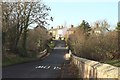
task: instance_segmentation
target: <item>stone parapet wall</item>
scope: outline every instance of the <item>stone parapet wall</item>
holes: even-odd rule
[[[78,57],[74,55],[72,55],[72,62],[76,65],[79,70],[79,78],[94,78],[96,80],[103,79],[104,78],[106,80],[112,79],[115,80],[120,80],[120,68],[119,67],[115,67],[111,65],[107,64],[104,64],[99,62],[86,59]]]

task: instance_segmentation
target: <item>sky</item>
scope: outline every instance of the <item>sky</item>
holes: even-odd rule
[[[80,24],[83,21],[81,20],[85,20],[90,23],[88,24],[92,24],[96,21],[101,20],[107,20],[110,25],[113,26],[110,28],[114,28],[114,27],[118,21],[118,0],[111,0],[107,1],[107,0],[102,1],[104,0],[98,1],[92,0],[86,1],[88,0],[68,0],[70,1],[66,0],[43,0],[44,3],[51,8],[50,16],[52,16],[54,20],[52,21],[54,22],[49,22],[50,24],[49,28],[51,28],[53,26],[54,28],[60,25],[65,25],[65,23],[68,27],[72,24],[76,26]]]

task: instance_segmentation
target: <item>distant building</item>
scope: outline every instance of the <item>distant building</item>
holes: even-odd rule
[[[66,38],[70,37],[68,36],[75,33],[75,29],[76,29],[73,24],[72,26],[71,24],[70,28],[67,29]]]
[[[68,36],[74,33],[75,31],[74,25],[70,25],[72,26],[69,28],[61,26],[59,26],[56,28],[50,27],[52,28],[48,31],[50,35],[51,35],[53,39],[62,39],[70,37]]]
[[[72,26],[67,30],[67,34],[69,35],[74,33],[75,31],[74,25],[70,25]]]
[[[102,34],[103,31],[102,31],[101,27],[96,27],[92,29],[92,33],[96,34],[97,35]]]
[[[94,25],[96,26],[91,30],[91,33],[97,35],[102,35],[100,34],[104,35],[111,30],[109,30],[109,29],[104,26],[99,26],[99,24]]]
[[[91,31],[91,33],[97,35],[104,34],[106,31],[106,29],[102,27],[100,27],[97,23],[95,26]]]
[[[66,31],[67,33],[67,28],[62,26],[57,27],[59,28],[54,28],[54,30],[52,26],[50,30],[49,29],[49,33],[53,38],[54,39],[64,39],[65,37]]]

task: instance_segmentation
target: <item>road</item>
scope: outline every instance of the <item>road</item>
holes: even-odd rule
[[[45,58],[42,60],[35,61],[27,63],[20,64],[6,67],[1,70],[3,70],[2,73],[3,78],[59,78],[60,76],[61,67],[65,61],[64,56],[66,54],[67,50],[65,48],[65,42],[63,41],[56,41],[57,44],[55,48],[50,54],[50,55]]]

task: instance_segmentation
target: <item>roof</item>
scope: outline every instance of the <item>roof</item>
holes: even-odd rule
[[[47,31],[54,31],[62,29],[65,29],[65,27],[61,28],[56,28],[50,29]]]
[[[66,31],[72,31],[76,29],[77,28],[70,28]]]

